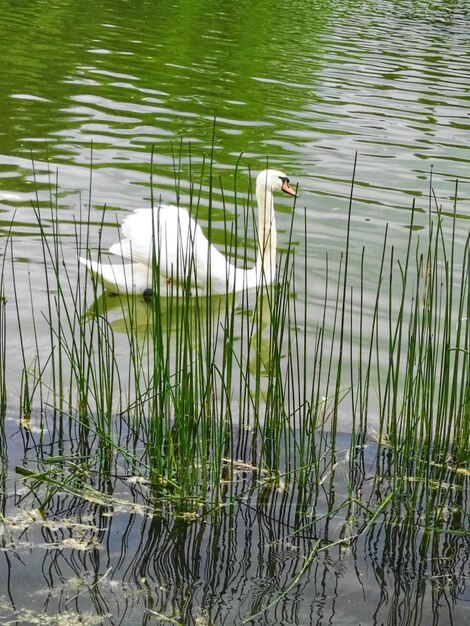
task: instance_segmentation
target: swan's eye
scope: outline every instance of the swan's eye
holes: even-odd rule
[[[284,184],[288,184],[290,183],[289,178],[285,177],[279,177],[282,182],[283,186]]]

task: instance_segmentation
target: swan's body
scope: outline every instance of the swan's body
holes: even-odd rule
[[[288,178],[281,172],[269,169],[262,172],[257,177],[256,192],[258,207],[258,246],[257,259],[253,268],[247,270],[238,268],[226,259],[222,253],[209,243],[201,228],[184,208],[163,204],[151,209],[138,209],[124,219],[121,228],[121,242],[112,245],[109,251],[129,262],[124,262],[108,265],[83,258],[79,259],[91,272],[101,280],[105,288],[115,293],[140,294],[152,289],[155,277],[160,276],[160,294],[175,293],[204,294],[208,292],[214,295],[228,293],[272,283],[275,277],[276,231],[272,191],[282,191],[290,195],[297,195],[290,186]]]

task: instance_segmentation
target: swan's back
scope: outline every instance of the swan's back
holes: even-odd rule
[[[124,219],[121,228],[121,241],[110,246],[110,252],[136,262],[152,267],[154,259],[160,276],[169,283],[185,284],[189,287],[196,287],[202,292],[206,290],[209,280],[214,293],[218,292],[216,283],[223,280],[223,286],[227,289],[227,279],[230,283],[230,266],[223,255],[209,243],[201,228],[189,214],[186,209],[172,205],[161,205],[153,209],[138,209]]]

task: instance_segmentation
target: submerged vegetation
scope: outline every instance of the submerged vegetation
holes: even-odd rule
[[[463,247],[456,247],[457,187],[453,215],[446,214],[430,199],[427,230],[416,230],[416,206],[411,207],[405,256],[399,258],[384,232],[382,256],[375,272],[368,271],[363,250],[359,283],[350,280],[349,236],[355,196],[352,183],[344,251],[335,270],[326,256],[322,298],[311,297],[307,268],[299,260],[307,245],[307,211],[298,207],[291,214],[291,228],[283,232],[276,284],[249,292],[161,297],[158,288],[149,298],[117,296],[104,292],[98,280],[65,262],[64,247],[71,244],[60,235],[55,194],[48,210],[35,206],[41,237],[47,307],[37,311],[31,294],[30,326],[26,327],[15,289],[16,302],[4,299],[5,281],[15,282],[15,265],[4,254],[0,287],[0,407],[3,417],[18,402],[22,430],[38,432],[36,464],[26,463],[15,471],[25,480],[44,524],[53,513],[53,503],[60,494],[111,510],[139,510],[149,517],[171,515],[186,522],[222,519],[227,508],[239,505],[269,511],[282,527],[284,540],[307,542],[304,560],[281,595],[257,609],[262,612],[283,599],[321,552],[335,545],[348,546],[381,523],[395,546],[395,528],[411,529],[408,539],[416,541],[415,531],[424,531],[423,554],[441,554],[431,537],[445,531],[464,537],[470,534],[468,493],[470,450],[470,266],[468,233]],[[217,225],[209,216],[207,231],[222,227],[226,257],[251,258],[257,233],[251,230],[253,196],[234,190],[232,205],[211,175],[209,197],[220,192],[224,203]],[[20,397],[7,396],[6,376],[10,346],[6,331],[6,316],[16,319],[23,362]],[[84,210],[76,221],[75,247],[82,253],[90,248],[90,219]],[[204,188],[192,185],[190,212],[198,217]],[[292,220],[304,221],[305,241],[292,242]],[[352,433],[346,439],[338,426],[344,413],[352,418]],[[80,549],[90,549],[97,544],[96,529],[92,531]],[[330,519],[342,520],[335,532],[327,531]],[[6,251],[14,252],[14,236],[9,237]],[[24,335],[32,332],[34,342],[25,343]]]

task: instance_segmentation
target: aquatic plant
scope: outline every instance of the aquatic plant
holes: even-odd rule
[[[449,482],[461,490],[466,479],[470,422],[469,241],[467,236],[462,255],[455,245],[456,215],[445,215],[438,206],[429,205],[427,230],[416,236],[416,206],[411,207],[405,258],[399,258],[385,231],[375,287],[371,288],[363,249],[359,284],[352,284],[349,277],[351,216],[354,209],[354,167],[343,253],[333,271],[330,256],[325,257],[323,296],[311,316],[307,261],[299,268],[300,249],[307,247],[307,209],[292,210],[289,228],[284,229],[276,283],[247,292],[212,295],[210,287],[195,299],[188,291],[163,297],[158,287],[147,298],[108,295],[98,277],[88,277],[67,260],[57,218],[57,194],[51,193],[50,209],[34,206],[42,245],[47,306],[40,319],[31,299],[33,354],[20,342],[23,360],[20,408],[25,428],[35,412],[57,451],[52,465],[38,459],[38,469],[26,471],[44,512],[58,490],[85,494],[93,475],[100,483],[119,466],[119,472],[144,482],[148,488],[147,505],[159,512],[170,507],[179,515],[198,515],[246,496],[236,487],[240,475],[251,477],[245,488],[289,494],[312,514],[321,488],[332,493],[345,452],[338,444],[340,411],[351,414],[354,428],[346,454],[349,466],[342,502],[329,501],[328,512],[353,507],[367,525],[379,515],[411,522],[436,527],[435,510],[462,510],[462,504],[449,503]],[[197,218],[205,220],[208,237],[217,236],[227,258],[252,256],[257,240],[251,190],[240,198],[236,173],[233,193],[217,188],[211,166],[203,162],[198,185],[191,181],[188,210]],[[371,411],[378,413],[376,481],[380,484],[373,503],[364,501],[356,489],[358,462],[371,437],[369,425]],[[82,253],[91,253],[91,229],[103,229],[104,222],[92,224],[89,211],[80,210],[75,223],[75,244]],[[4,302],[0,316],[1,383],[4,379],[7,358]],[[293,220],[303,220],[304,241],[292,242]],[[25,332],[17,296],[16,315],[20,338]],[[366,309],[365,294],[375,290],[373,311]],[[445,219],[453,224],[450,241],[443,226]],[[49,348],[44,350],[44,328],[49,336]],[[15,284],[15,263],[9,267]]]

